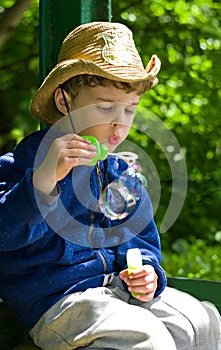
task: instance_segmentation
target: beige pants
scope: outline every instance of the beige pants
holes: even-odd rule
[[[200,302],[187,294],[168,287],[161,295],[148,303],[143,303],[131,297],[124,290],[120,280],[117,276],[110,285],[68,295],[62,299],[46,312],[30,332],[31,336],[36,344],[45,350],[97,349],[108,350],[129,350],[133,349],[152,350],[221,350],[221,321],[219,313],[212,304],[205,302]]]

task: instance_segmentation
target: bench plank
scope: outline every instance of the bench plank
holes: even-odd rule
[[[216,306],[220,313],[221,313],[221,282],[219,281],[193,279],[182,277],[168,277],[168,286],[175,288],[188,293],[192,295],[198,299],[202,301],[208,301],[212,303]]]

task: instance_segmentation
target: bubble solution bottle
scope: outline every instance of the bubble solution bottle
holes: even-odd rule
[[[141,269],[143,265],[142,262],[142,258],[141,254],[140,249],[136,248],[132,248],[127,251],[126,259],[127,259],[128,272],[129,276],[131,273]],[[131,294],[135,299],[137,293],[131,292]]]

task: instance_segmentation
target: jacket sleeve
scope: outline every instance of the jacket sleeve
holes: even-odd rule
[[[31,166],[31,160],[27,162],[24,158],[29,157],[24,157],[25,149],[21,157],[16,156],[12,153],[5,155],[0,158],[0,251],[10,251],[19,249],[30,244],[39,239],[47,232],[48,228],[44,220],[44,218],[49,211],[53,210],[56,205],[56,199],[52,205],[43,199],[34,190],[31,177],[33,170]],[[39,203],[41,203],[41,210],[39,210]]]

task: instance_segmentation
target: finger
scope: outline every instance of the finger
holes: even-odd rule
[[[120,277],[127,285],[128,283],[129,278],[128,273],[128,269],[124,269],[126,270],[122,270],[119,274]]]
[[[144,302],[151,301],[154,297],[156,290],[157,287],[156,286],[153,288],[150,287],[151,290],[145,292],[145,288],[129,288],[129,291],[134,294],[132,295],[134,296],[139,300]]]
[[[53,154],[54,151],[54,155],[58,155],[62,152],[65,152],[66,149],[73,148],[87,149],[94,150],[95,152],[96,148],[94,146],[89,143],[85,142],[86,141],[77,135],[73,134],[69,134],[55,139],[53,142],[51,149],[50,149]]]
[[[91,163],[91,158],[77,157],[66,157],[62,159],[60,159],[58,168],[57,169],[58,176],[59,178],[63,178],[64,176],[64,174],[68,173],[70,170],[76,166],[82,165],[86,165]]]
[[[148,275],[142,275],[141,277],[130,279],[130,275],[129,278],[128,285],[133,286],[145,286],[155,282],[156,279],[157,281],[157,276],[156,278],[155,274],[150,274]]]
[[[54,142],[58,149],[71,148],[80,148],[87,149],[96,150],[96,146],[92,145],[90,140],[85,139],[80,136],[76,134],[67,134],[54,140]]]
[[[97,154],[96,151],[92,150],[84,149],[68,149],[63,153],[63,157],[74,158],[87,158],[91,159],[96,157]]]
[[[153,292],[149,292],[151,293],[141,294],[136,294],[136,298],[141,301],[144,302],[148,302],[152,300],[153,300],[154,296],[155,293]]]
[[[91,163],[91,158],[72,158],[73,160],[72,159],[72,164],[71,168],[75,167],[76,166],[82,165],[86,165]]]
[[[131,273],[129,277],[130,279],[134,279],[144,276],[146,276],[155,272],[154,268],[150,265],[145,265],[140,269]]]
[[[133,296],[134,297],[141,301],[142,301],[146,302],[151,300],[153,299],[155,294],[155,289],[154,291],[146,292],[148,293],[140,292],[136,292],[132,290],[130,292]]]
[[[89,143],[85,143],[84,141],[78,140],[69,140],[66,144],[66,148],[69,149],[75,148],[78,149],[85,149],[92,150],[96,151],[96,146],[93,145]]]
[[[131,293],[131,291],[137,293],[143,293],[145,294],[155,291],[156,287],[156,286],[155,282],[151,282],[153,283],[138,285],[133,286],[129,285],[128,288],[128,289]]]
[[[65,140],[63,141],[68,141],[73,140],[80,141],[87,144],[91,144],[91,141],[87,139],[82,138],[80,135],[76,134],[65,134],[65,135],[60,137],[60,139]]]

